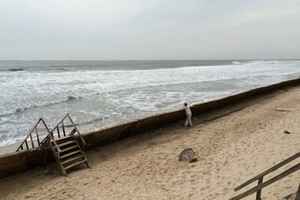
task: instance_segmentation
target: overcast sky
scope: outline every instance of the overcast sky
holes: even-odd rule
[[[0,0],[0,59],[23,59],[28,60],[51,59],[67,59],[78,60],[82,59],[113,60],[136,59],[263,59],[277,59],[300,58],[300,0],[253,0],[249,1],[233,0],[87,0]]]

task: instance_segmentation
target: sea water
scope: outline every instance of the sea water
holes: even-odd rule
[[[300,71],[300,60],[246,60],[242,61],[226,60],[200,61],[0,61],[0,147],[23,140],[36,121],[41,117],[45,120],[50,129],[54,127],[66,113],[69,113],[81,132],[85,132],[112,126],[132,120],[182,108],[184,101],[190,104],[207,101],[245,91],[251,89],[276,83],[286,80],[292,77],[299,77]]]

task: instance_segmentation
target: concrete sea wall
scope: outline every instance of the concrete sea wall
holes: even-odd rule
[[[151,130],[159,128],[167,124],[185,119],[185,114],[183,110],[178,110],[172,112],[164,113],[133,121],[112,127],[82,134],[84,138],[89,145],[85,148],[88,150],[126,138],[130,137],[134,135],[144,133]],[[43,149],[36,148],[31,150],[12,153],[0,156],[0,178],[2,178],[22,172],[34,167],[40,166],[54,160],[53,156],[49,150],[50,149]],[[240,102],[249,98],[252,97],[260,96],[267,93],[290,86],[300,86],[300,78],[291,80],[271,85],[254,89],[230,96],[215,100],[194,105],[191,108],[193,115],[201,115],[201,113],[208,112],[219,109],[224,106]]]

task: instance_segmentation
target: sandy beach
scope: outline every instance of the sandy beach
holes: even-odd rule
[[[217,200],[228,199],[240,193],[233,190],[236,186],[300,151],[300,88],[295,86],[242,103],[238,110],[234,105],[228,108],[229,114],[210,121],[204,121],[208,116],[200,115],[193,118],[194,125],[191,129],[183,127],[181,122],[164,127],[146,134],[140,135],[86,152],[88,158],[92,168],[88,169],[85,165],[72,171],[65,177],[59,172],[55,163],[20,174],[5,178],[0,180],[1,199],[9,200],[20,199],[83,199],[87,200],[106,199],[194,199]],[[279,199],[296,191],[299,185],[300,177],[300,170],[262,190],[262,199]],[[178,156],[182,150],[189,147],[193,148],[197,155],[198,161],[192,163],[178,162]],[[299,162],[298,159],[265,178],[268,179]],[[256,199],[254,194],[244,199]],[[285,129],[291,134],[284,134]],[[251,184],[248,188],[255,186],[256,184]]]

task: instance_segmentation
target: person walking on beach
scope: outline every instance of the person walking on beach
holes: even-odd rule
[[[185,127],[189,125],[191,128],[192,126],[192,118],[191,120],[192,116],[192,113],[189,106],[186,104],[188,103],[184,103],[185,111],[187,117],[184,125]]]

